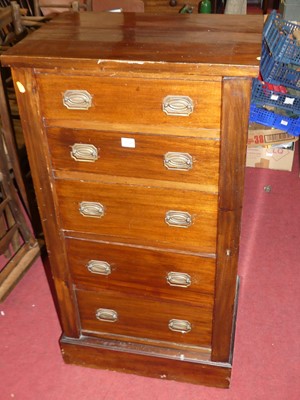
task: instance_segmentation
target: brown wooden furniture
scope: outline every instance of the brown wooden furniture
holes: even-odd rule
[[[144,0],[145,6],[145,12],[150,13],[169,13],[174,14],[179,13],[179,10],[184,7],[183,6],[187,4],[187,3],[193,7],[194,7],[193,12],[193,13],[197,13],[198,11],[198,7],[199,1],[197,0],[192,0],[188,2],[186,2],[182,0]]]
[[[33,21],[38,17],[42,15],[44,16],[51,17],[55,16],[58,13],[69,11],[71,10],[75,12],[84,11],[92,11],[92,0],[33,0],[34,16],[30,19]]]
[[[124,12],[144,12],[144,1],[142,0],[92,0],[92,11],[102,11],[121,10]]]
[[[0,303],[4,300],[15,286],[32,263],[39,254],[39,246],[34,236],[29,227],[30,225],[28,219],[26,221],[26,210],[29,214],[29,207],[26,190],[21,169],[16,141],[14,126],[11,115],[10,106],[6,89],[6,82],[9,78],[9,74],[1,66],[0,77],[0,125],[1,129],[0,134]],[[0,8],[0,24],[1,34],[0,53],[4,52],[18,41],[24,37],[26,33],[21,21],[20,8],[16,2],[12,2],[11,6]],[[22,201],[24,208],[20,205]]]
[[[15,166],[17,160],[11,163],[12,158],[16,152],[12,155],[10,151],[11,147],[7,145],[2,129],[0,133],[0,268],[0,303],[4,300],[12,290],[39,254],[39,246],[33,234],[30,230],[28,221],[25,216],[25,211],[22,207],[20,201],[14,182],[14,170],[10,171],[10,165]],[[4,106],[1,102],[1,112]]]
[[[7,150],[9,158],[9,162],[12,167],[19,191],[20,191],[22,200],[26,208],[27,212],[29,212],[29,206],[18,156],[13,123],[11,116],[9,101],[5,82],[8,77],[7,71],[0,66],[0,125]],[[0,9],[0,29],[1,33],[0,50],[0,55],[24,37],[26,36],[26,32],[21,20],[20,7],[15,1],[11,1],[11,5]]]
[[[2,61],[12,68],[33,176],[59,303],[63,335],[60,342],[65,362],[227,388],[230,381],[238,284],[237,273],[251,81],[258,72],[263,17],[252,16],[194,15],[163,16],[144,14],[86,13],[61,14],[3,56]]]
[[[20,205],[20,201],[8,166],[7,155],[2,134],[0,134],[0,261],[0,303],[4,300],[12,290],[39,254],[39,246],[33,234],[30,230],[28,222],[25,218],[24,211]]]

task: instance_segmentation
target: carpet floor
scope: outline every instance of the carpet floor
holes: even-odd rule
[[[0,400],[192,400],[300,400],[300,291],[300,276],[299,272],[300,258],[300,193],[299,160],[295,157],[293,172],[273,171],[247,168],[242,230],[239,273],[241,281],[233,369],[230,389],[219,389],[86,368],[64,364],[60,354],[58,340],[61,332],[47,277],[48,262],[39,258],[6,300],[0,306]],[[264,190],[265,185],[272,187],[269,193]]]

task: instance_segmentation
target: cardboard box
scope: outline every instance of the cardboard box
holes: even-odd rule
[[[295,149],[295,143],[298,139],[298,137],[293,136],[283,131],[263,126],[255,123],[249,125],[248,138],[248,144],[246,162],[246,167],[263,168],[275,170],[292,171]]]
[[[268,147],[259,146],[255,147],[248,147],[247,151],[246,164],[247,167],[262,168],[285,171],[291,171],[292,169],[294,157],[295,147],[295,143],[291,142],[289,147],[286,148],[280,145],[276,146]]]
[[[273,145],[289,143],[290,142],[294,142],[298,140],[298,137],[293,136],[284,131],[268,127],[254,123],[249,124],[248,137],[248,147],[256,146],[269,146]]]
[[[300,5],[299,0],[281,0],[279,7],[279,11],[282,15],[285,20],[290,20],[288,21],[296,22],[300,21]]]

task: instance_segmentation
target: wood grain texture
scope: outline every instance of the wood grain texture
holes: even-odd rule
[[[112,242],[114,237],[121,237],[130,238],[132,243],[142,238],[145,245],[155,246],[163,248],[171,248],[210,253],[216,253],[217,221],[217,212],[218,196],[213,194],[194,191],[189,191],[142,186],[115,184],[103,184],[96,182],[65,181],[57,180],[55,185],[57,196],[57,201],[60,206],[61,227],[65,230],[73,230],[84,233],[92,233],[100,235],[110,235]],[[169,210],[188,212],[192,217],[192,224],[188,228],[169,226],[165,221],[166,214]],[[99,202],[105,209],[103,218],[87,217],[79,213],[80,202]]]
[[[78,321],[74,315],[76,315],[76,305],[73,292],[70,290],[69,279],[69,273],[66,262],[64,242],[59,231],[57,219],[55,218],[56,212],[56,206],[53,199],[52,192],[53,181],[49,175],[49,162],[47,150],[44,146],[45,137],[44,133],[40,127],[41,122],[40,119],[38,97],[36,90],[35,79],[30,69],[19,69],[12,72],[13,76],[14,82],[20,82],[24,86],[25,92],[21,93],[16,86],[16,93],[22,125],[26,147],[30,164],[32,177],[40,215],[50,260],[52,267],[52,273],[59,305],[61,323],[64,330],[70,336],[78,337],[79,333]]]
[[[24,93],[17,93],[33,177],[60,307],[64,336],[61,341],[62,351],[66,362],[194,383],[228,387],[230,382],[236,300],[236,285],[248,116],[252,78],[258,75],[263,17],[250,16],[194,15],[103,14],[85,13],[63,13],[4,54],[1,62],[13,66],[13,78],[24,86]],[[192,97],[196,108],[189,116],[171,117],[162,113],[162,99],[168,95],[182,95]],[[161,157],[167,151],[184,151],[193,153],[195,168],[190,171],[165,171]],[[92,95],[92,105],[87,111],[71,110],[62,105],[63,92],[74,90],[88,90]],[[100,158],[94,163],[81,164],[70,159],[70,147],[74,142],[94,144],[100,152]],[[86,265],[92,257],[111,262],[112,275],[100,278],[87,274]],[[193,282],[189,288],[167,286],[166,275],[171,267],[180,272],[190,272]],[[165,221],[167,211],[189,212],[193,223],[187,228],[169,226]],[[104,207],[104,214],[99,218],[83,216],[79,209],[81,202],[100,202]],[[170,319],[190,320],[192,330],[185,333],[171,331],[168,326]],[[118,316],[116,322],[101,321],[94,316],[99,308],[117,310]],[[120,139],[124,136],[135,140],[136,148],[120,148]]]
[[[126,130],[134,130],[138,127],[144,126],[143,130],[152,134],[152,126],[159,126],[162,133],[175,125],[178,132],[194,127],[200,127],[210,129],[219,128],[220,122],[221,87],[220,82],[206,82],[196,81],[189,85],[183,80],[174,80],[170,78],[166,80],[140,79],[99,77],[67,77],[63,75],[56,75],[40,74],[38,78],[38,87],[41,97],[42,112],[45,119],[63,119],[72,121],[76,129],[78,120],[84,119],[88,130],[90,122],[97,121],[102,124],[108,124],[112,127],[116,126],[121,130],[124,125]],[[166,115],[162,109],[163,99],[170,95],[175,96],[188,96],[194,102],[194,111],[188,116],[180,116]],[[87,90],[92,97],[92,106],[87,110],[69,110],[63,104],[63,94],[69,90]]]
[[[109,70],[111,61],[120,70],[125,69],[129,71],[141,70],[153,67],[152,63],[157,63],[160,70],[168,71],[169,77],[178,70],[201,75],[226,76],[257,76],[259,63],[257,59],[260,55],[261,47],[263,16],[219,15],[159,15],[126,13],[110,15],[108,19],[106,13],[66,13],[53,20],[15,46],[13,51],[6,52],[2,59],[5,64],[24,65],[35,67],[51,68],[54,62],[57,68],[66,68],[75,71],[84,69],[98,72],[103,68]]]
[[[206,296],[214,294],[215,259],[196,256],[189,254],[182,254],[175,252],[142,248],[117,244],[87,241],[67,238],[66,243],[70,271],[76,286],[88,289],[106,289],[113,288],[127,292],[140,291],[159,298],[167,298],[172,299],[181,298],[185,301],[196,303],[203,300],[212,301]],[[187,273],[191,278],[191,284],[187,287],[170,286],[167,281],[168,272]],[[105,261],[111,266],[111,274],[106,276],[92,273],[88,270],[87,265],[92,260]]]
[[[134,295],[122,292],[102,289],[97,292],[76,290],[76,294],[78,302],[82,333],[85,334],[95,335],[115,334],[126,337],[139,338],[148,339],[200,346],[210,347],[211,343],[212,315],[212,304],[208,301],[202,304],[192,305],[183,301],[158,300],[154,297],[146,296],[141,293],[138,295]],[[184,333],[170,330],[168,326],[169,322],[174,319],[188,321],[191,325],[191,331]],[[96,312],[99,308],[104,309],[113,310],[117,312],[118,316],[115,322],[100,321],[96,317]]]
[[[219,148],[220,144],[219,140],[209,140],[186,137],[169,137],[167,129],[162,128],[161,135],[149,135],[132,132],[110,132],[84,129],[80,130],[60,128],[48,128],[47,133],[53,169],[66,172],[92,173],[148,179],[164,180],[174,182],[192,183],[206,187],[206,191],[218,192]],[[185,171],[167,169],[164,164],[164,156],[169,152],[188,153],[192,159],[192,169]],[[75,161],[71,154],[71,147],[76,143],[92,145],[97,149],[99,158],[94,162]],[[125,138],[134,140],[134,148],[123,147],[121,141]]]
[[[242,206],[243,202],[245,163],[247,142],[248,112],[250,105],[252,79],[225,79],[223,84],[224,98],[222,109],[222,126],[220,188],[219,214],[218,229],[217,258],[216,290],[212,352],[212,360],[219,361],[227,361],[231,358],[232,346],[231,340],[234,334],[234,307],[236,292],[236,287]]]
[[[212,363],[206,360],[207,356],[203,351],[195,352],[190,356],[191,351],[187,349],[173,352],[152,346],[146,344],[134,347],[129,344],[105,339],[103,340],[83,337],[77,340],[65,337],[62,337],[60,342],[65,362],[90,367],[106,369],[123,372],[153,377],[155,378],[172,380],[223,388],[228,388],[230,384],[231,370],[231,364],[218,364]]]

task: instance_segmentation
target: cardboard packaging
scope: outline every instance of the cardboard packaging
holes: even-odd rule
[[[252,124],[249,126],[248,137],[248,143],[246,163],[246,167],[263,168],[285,171],[292,171],[295,148],[295,143],[299,138],[291,135],[290,135],[285,132],[275,129],[271,129],[258,124]]]
[[[285,148],[281,146],[268,148],[269,147],[254,147],[248,148],[247,152],[246,167],[263,168],[271,169],[273,170],[290,171],[292,170],[294,155],[294,142],[292,142],[289,147]]]

